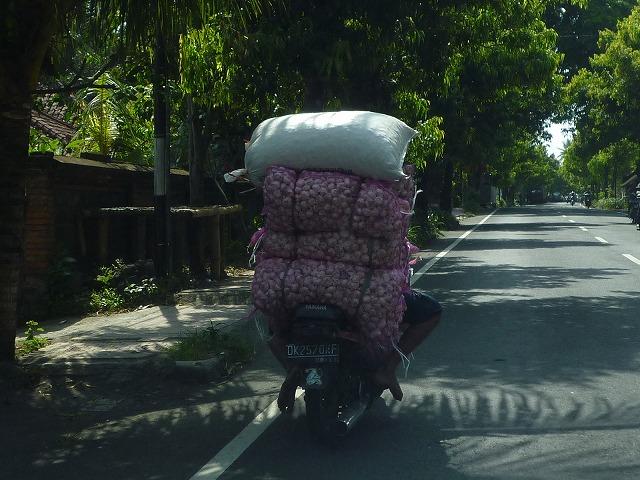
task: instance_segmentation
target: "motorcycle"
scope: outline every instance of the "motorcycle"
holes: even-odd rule
[[[301,371],[300,383],[305,392],[305,409],[307,425],[312,435],[322,442],[331,444],[348,434],[356,423],[382,393],[382,389],[373,384],[369,378],[374,366],[370,365],[357,339],[357,333],[348,327],[346,315],[339,308],[323,304],[302,304],[295,310],[289,340],[287,344],[287,359]]]
[[[590,197],[585,197],[584,200],[584,205],[588,208],[590,208],[592,205],[592,201]]]

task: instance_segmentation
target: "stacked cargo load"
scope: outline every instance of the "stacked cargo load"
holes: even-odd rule
[[[260,179],[263,191],[265,227],[259,230],[252,239],[256,264],[252,289],[255,307],[271,318],[276,329],[286,327],[296,306],[303,303],[316,303],[333,305],[342,309],[359,333],[362,343],[373,357],[382,357],[397,344],[401,320],[406,307],[403,294],[409,289],[409,263],[414,247],[406,240],[415,197],[411,166],[399,167],[400,175],[394,172],[396,178],[384,179],[364,176],[339,171],[333,165],[338,163],[349,172],[348,162],[331,159],[297,169],[291,166],[268,165]],[[401,161],[407,145],[399,145],[402,150]]]

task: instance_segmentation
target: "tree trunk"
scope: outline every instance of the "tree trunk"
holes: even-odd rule
[[[0,7],[0,63],[3,68],[0,78],[0,159],[2,170],[0,183],[0,361],[12,361],[15,357],[15,340],[17,320],[17,302],[23,265],[24,211],[25,204],[24,173],[28,155],[29,135],[31,116],[31,92],[36,86],[44,56],[55,29],[54,13],[62,14],[68,6],[68,2],[46,0],[26,2],[15,0],[5,0]]]
[[[446,212],[452,212],[452,188],[454,168],[453,162],[451,158],[447,158],[445,163],[442,187],[440,194],[440,209]]]
[[[205,204],[204,185],[204,159],[206,158],[207,144],[203,137],[203,122],[199,119],[197,107],[193,103],[191,96],[187,96],[187,100],[189,123],[189,202],[191,206],[201,206]]]
[[[13,360],[15,353],[15,340],[17,320],[17,304],[23,260],[24,218],[24,167],[27,160],[28,148],[28,137],[30,121],[30,98],[27,91],[27,97],[12,105],[0,104],[0,151],[3,157],[3,171],[0,177],[0,273],[0,334],[0,360]]]

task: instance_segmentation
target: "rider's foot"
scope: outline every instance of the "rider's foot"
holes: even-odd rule
[[[403,393],[394,370],[390,370],[385,368],[381,368],[372,375],[372,379],[375,384],[385,389],[389,389],[394,399],[400,401],[403,397]]]
[[[290,414],[292,412],[295,401],[295,393],[300,381],[300,370],[297,368],[293,368],[288,372],[287,376],[282,385],[278,396],[277,403],[278,407],[282,413]]]

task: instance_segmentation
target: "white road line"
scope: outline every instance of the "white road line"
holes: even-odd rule
[[[570,219],[568,221],[572,223],[575,223],[575,221]]]
[[[464,239],[480,226],[486,222],[498,209],[496,209],[488,215],[477,224],[471,229],[467,231],[458,238],[448,247],[444,250],[440,252],[419,270],[411,277],[411,284],[415,283],[419,277],[423,275],[436,264],[439,260],[445,256],[452,250]]]
[[[276,401],[274,401],[264,410],[248,425],[229,443],[201,468],[190,480],[217,480],[233,463],[271,424],[280,414]],[[296,399],[303,394],[303,390],[298,388],[296,392]]]
[[[595,237],[599,242],[604,244],[608,244],[609,242],[604,239],[600,237]]]
[[[567,218],[567,216],[566,215],[562,215],[563,218]]]
[[[632,255],[630,254],[621,254],[625,257],[631,261],[639,265],[640,265],[640,260]]]
[[[585,227],[581,226],[579,228],[584,231],[588,231],[589,230]]]

